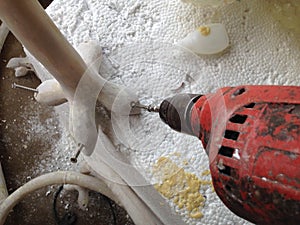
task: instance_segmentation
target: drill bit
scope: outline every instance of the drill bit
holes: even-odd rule
[[[131,107],[134,108],[138,108],[146,110],[149,112],[159,112],[159,107],[157,106],[151,105],[151,104],[147,106],[148,105],[144,105],[138,102],[131,102]]]

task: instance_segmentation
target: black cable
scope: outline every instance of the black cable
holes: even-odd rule
[[[55,221],[57,225],[74,225],[76,222],[77,218],[75,214],[71,212],[66,213],[62,219],[60,219],[56,208],[57,199],[59,195],[63,189],[63,185],[61,185],[54,195],[53,206],[53,210]],[[111,199],[106,196],[101,194],[102,197],[106,200],[109,205],[113,219],[113,224],[116,225],[117,225],[117,219],[112,202],[113,202]]]
[[[102,195],[104,198],[108,203],[110,207],[112,213],[113,219],[113,224],[116,225],[117,225],[117,219],[116,214],[114,210],[114,208],[112,204],[112,200],[106,196],[104,195]]]
[[[57,212],[56,207],[56,205],[57,199],[59,195],[63,189],[63,185],[62,184],[56,192],[55,192],[54,196],[53,205],[53,209],[54,217],[56,224],[59,224],[60,223],[60,219]]]
[[[57,199],[59,195],[63,189],[63,185],[62,184],[54,195],[53,206],[53,210],[55,221],[57,225],[74,225],[76,223],[77,217],[75,213],[69,212],[64,215],[62,219],[59,218],[58,213],[56,207],[56,205]]]

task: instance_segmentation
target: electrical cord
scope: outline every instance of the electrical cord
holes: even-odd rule
[[[45,186],[56,184],[72,184],[80,186],[94,191],[99,192],[108,196],[115,201],[118,202],[117,198],[113,195],[111,191],[104,182],[100,180],[90,176],[75,172],[67,171],[58,171],[42,175],[31,180],[23,185],[7,197],[0,205],[0,225],[3,225],[9,213],[17,203],[21,201],[26,195],[35,191]]]
[[[110,207],[113,219],[113,224],[116,225],[117,225],[117,221],[116,214],[114,210],[114,208],[112,204],[112,200],[106,196],[104,195],[102,195],[103,197],[108,203]]]
[[[69,212],[64,215],[62,219],[60,219],[60,218],[57,211],[57,199],[59,195],[63,189],[63,185],[61,185],[55,193],[54,195],[53,204],[53,212],[55,221],[57,225],[72,225],[76,224],[77,218],[76,214],[72,212]],[[116,225],[117,225],[117,219],[115,211],[112,203],[113,201],[109,198],[106,196],[101,194],[101,195],[109,205],[111,212],[113,220],[113,224]]]
[[[62,219],[60,219],[57,211],[56,206],[57,199],[59,195],[63,189],[63,185],[62,184],[56,192],[54,196],[53,205],[53,212],[56,224],[59,225],[72,225],[76,224],[77,218],[76,214],[72,212],[68,212],[64,215]]]

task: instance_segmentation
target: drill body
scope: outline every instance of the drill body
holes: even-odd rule
[[[300,87],[286,86],[242,86],[238,87],[230,87],[219,89],[215,94],[201,95],[177,95],[162,102],[160,109],[160,117],[175,130],[197,136],[201,141],[209,157],[211,174],[215,190],[219,197],[230,210],[241,217],[256,224],[300,224]]]

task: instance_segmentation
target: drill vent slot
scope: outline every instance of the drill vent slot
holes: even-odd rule
[[[237,140],[239,135],[239,132],[230,130],[226,130],[224,136],[224,138],[233,140]]]
[[[231,192],[232,189],[230,185],[229,187],[228,183],[226,186],[225,184],[225,189],[230,192]]]
[[[246,108],[254,108],[255,104],[256,103],[251,103],[244,106]]]
[[[241,124],[245,123],[246,119],[247,119],[247,115],[241,115],[237,114],[235,115],[229,119],[230,122],[235,123]]]
[[[300,115],[300,105],[294,105],[294,107],[287,113],[293,114]]]
[[[233,148],[224,146],[220,146],[222,147],[219,149],[219,154],[227,157],[233,157],[234,152],[235,150]]]
[[[241,88],[237,90],[232,94],[235,96],[237,96],[242,94],[247,90],[245,88]]]
[[[224,168],[223,169],[219,169],[219,172],[225,175],[230,176],[231,176],[231,170],[232,168],[228,166],[224,165]]]

